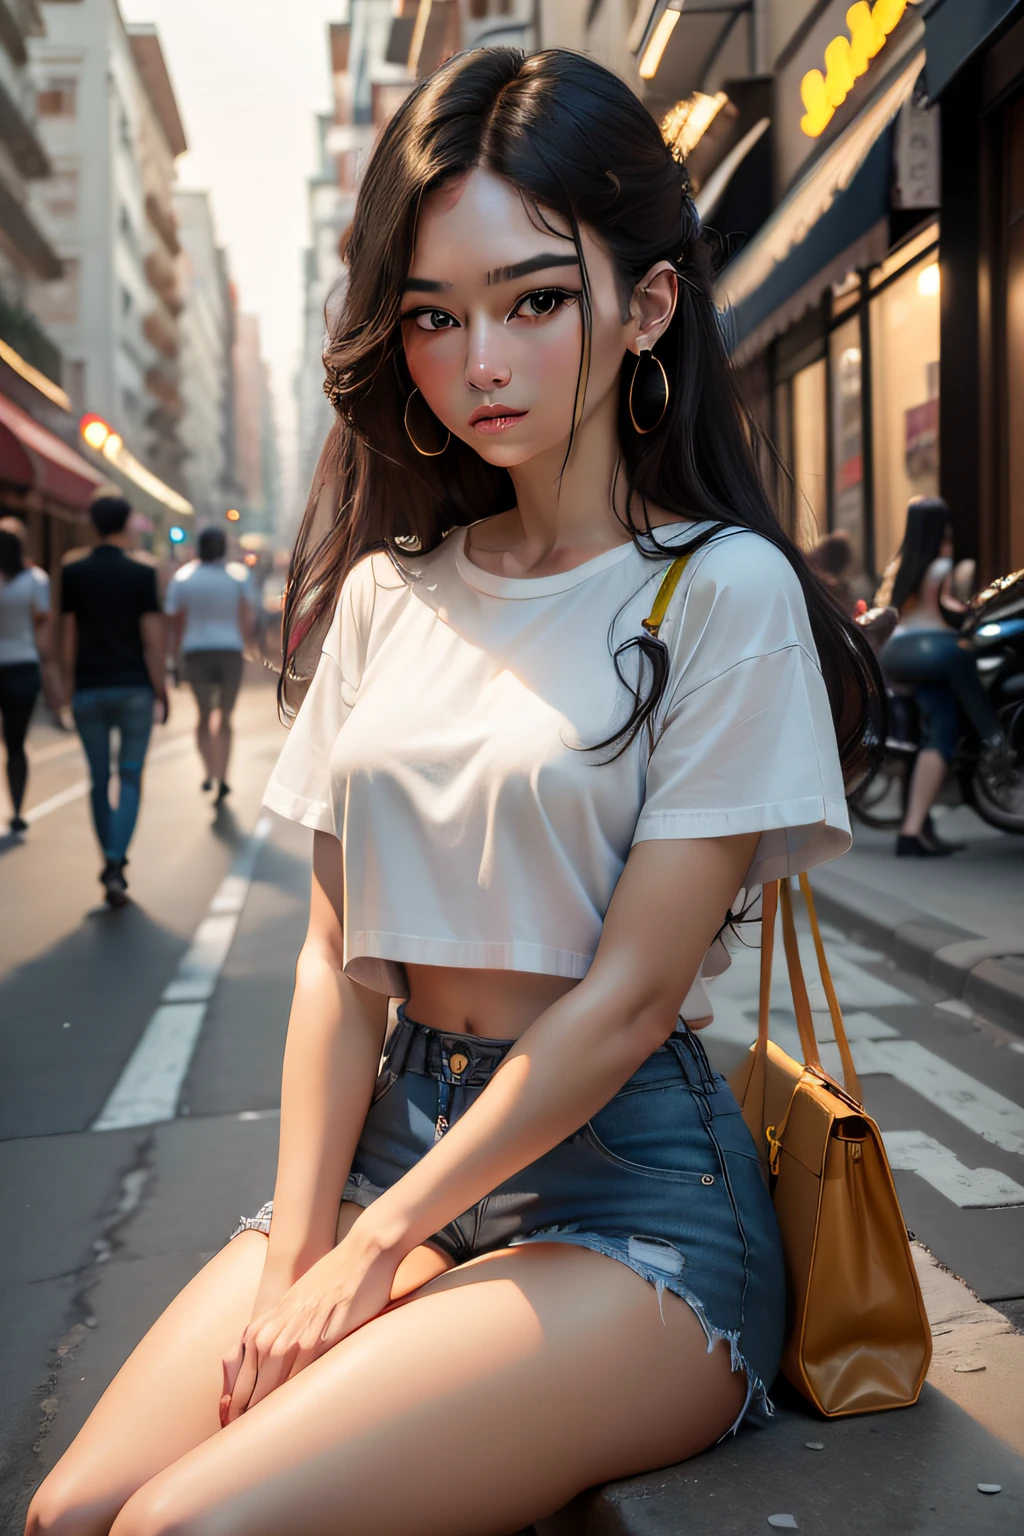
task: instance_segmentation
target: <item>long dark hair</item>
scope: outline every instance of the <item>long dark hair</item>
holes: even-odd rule
[[[901,558],[892,589],[892,606],[899,610],[910,597],[918,595],[920,585],[929,567],[937,557],[951,522],[948,504],[942,498],[918,496],[908,502],[906,527],[900,553]]]
[[[24,552],[21,541],[14,533],[0,528],[0,575],[9,580],[19,575],[25,568]]]
[[[839,612],[779,524],[766,489],[770,450],[739,401],[713,297],[710,246],[701,229],[683,167],[673,158],[650,114],[619,78],[584,56],[558,49],[532,54],[502,47],[465,53],[450,60],[412,92],[386,128],[367,167],[347,247],[347,290],[325,351],[328,393],[339,414],[323,451],[293,557],[283,616],[284,662],[279,696],[285,710],[311,672],[346,572],[368,551],[385,548],[394,556],[434,548],[447,530],[515,505],[509,473],[490,466],[455,436],[439,459],[417,456],[403,429],[403,414],[412,386],[404,361],[399,320],[401,290],[411,259],[422,197],[451,178],[483,166],[520,191],[532,216],[548,228],[551,212],[567,222],[583,275],[580,395],[591,317],[580,226],[594,229],[614,258],[624,301],[653,264],[668,259],[678,275],[678,305],[656,348],[672,388],[668,410],[657,430],[642,436],[631,425],[627,405],[630,371],[623,369],[619,415],[624,523],[643,553],[664,560],[649,524],[647,503],[724,527],[752,529],[784,551],[801,581],[833,712],[844,768],[850,776],[868,765],[865,742],[877,743],[881,685],[873,656],[858,630]],[[652,715],[669,675],[665,646],[645,635],[620,646],[615,662],[624,681],[623,650],[639,650],[642,660],[631,719],[612,741],[624,749]]]

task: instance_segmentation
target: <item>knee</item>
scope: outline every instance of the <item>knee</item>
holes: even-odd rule
[[[74,1480],[62,1477],[58,1469],[46,1479],[33,1496],[26,1519],[25,1536],[106,1536],[116,1510],[91,1495]]]
[[[213,1523],[205,1513],[185,1509],[173,1486],[164,1479],[158,1477],[138,1490],[125,1504],[110,1529],[109,1536],[222,1536],[224,1528]]]

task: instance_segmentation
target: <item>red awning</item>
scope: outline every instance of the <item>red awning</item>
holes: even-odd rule
[[[72,510],[84,512],[98,487],[106,482],[104,477],[81,455],[6,397],[0,393],[0,479],[21,489],[35,489]]]

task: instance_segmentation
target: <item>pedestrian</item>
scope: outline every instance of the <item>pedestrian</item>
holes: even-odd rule
[[[138,1347],[32,1503],[28,1531],[352,1532],[364,1536],[470,1536],[516,1530],[559,1509],[583,1489],[703,1451],[766,1403],[782,1350],[786,1302],[780,1237],[755,1146],[726,1082],[712,1073],[694,1026],[709,1019],[699,973],[740,889],[809,868],[850,846],[841,762],[859,765],[881,686],[872,655],[780,528],[763,485],[724,346],[704,235],[684,177],[644,106],[618,78],[581,54],[499,48],[460,53],[412,92],[377,143],[358,192],[344,311],[327,345],[327,391],[338,412],[295,555],[286,614],[286,688],[308,675],[304,648],[321,653],[265,802],[313,830],[313,888],[285,1055],[276,1197],[191,1281]],[[388,1036],[389,998],[402,1002]]]
[[[1013,754],[1000,725],[998,715],[981,680],[973,655],[958,644],[956,625],[966,606],[950,591],[954,569],[953,531],[947,503],[939,497],[919,497],[910,499],[903,545],[891,592],[891,606],[897,610],[900,620],[879,655],[884,673],[895,681],[912,687],[920,718],[920,747],[913,765],[903,820],[894,851],[898,857],[946,857],[963,847],[942,840],[935,831],[930,816],[962,737],[961,710],[976,731],[981,744],[978,771],[984,777],[997,779],[1013,769]]]
[[[21,835],[29,825],[21,814],[28,780],[28,761],[25,744],[30,722],[43,681],[41,665],[51,661],[52,631],[49,576],[25,557],[23,524],[14,518],[0,519],[0,713],[6,757],[6,774],[13,815],[9,822],[10,832]]]
[[[230,792],[227,775],[232,739],[231,718],[242,680],[245,648],[253,641],[255,614],[247,568],[226,563],[226,538],[220,529],[208,528],[199,533],[197,559],[181,567],[170,580],[166,596],[166,610],[171,619],[175,657],[181,659],[186,680],[191,684],[198,708],[197,745],[205,770],[202,790],[218,789],[214,800],[219,805]]]
[[[91,779],[91,807],[95,829],[105,862],[99,877],[109,905],[120,906],[128,899],[124,868],[140,805],[142,772],[154,717],[166,723],[168,708],[165,675],[165,629],[153,566],[130,558],[129,502],[116,494],[96,497],[88,510],[99,541],[90,554],[65,566],[62,575],[63,650],[66,673],[73,682],[72,712],[87,757]],[[110,803],[111,732],[118,732],[117,764],[119,790],[117,806]]]
[[[856,601],[849,583],[849,574],[853,564],[853,548],[849,533],[843,528],[823,535],[808,553],[808,563],[829,590],[845,615],[852,615]]]

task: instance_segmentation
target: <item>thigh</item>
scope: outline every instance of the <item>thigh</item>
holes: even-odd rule
[[[184,658],[184,672],[194,694],[200,715],[204,720],[209,717],[215,705],[217,686],[210,674],[207,652],[188,652]]]
[[[38,670],[34,668],[34,678],[28,670],[10,668],[10,672],[18,674],[8,679],[0,679],[0,714],[4,741],[8,751],[16,754],[22,750],[40,688]]]
[[[67,1452],[37,1492],[34,1508],[44,1520],[44,1530],[56,1526],[55,1515],[74,1511],[81,1523],[76,1529],[102,1536],[130,1494],[219,1428],[219,1400],[222,1389],[222,1359],[233,1350],[251,1315],[267,1245],[262,1235],[248,1231],[222,1249],[183,1289],[153,1325],[114,1378]]]
[[[703,1448],[727,1429],[742,1405],[746,1382],[730,1372],[729,1352],[719,1344],[708,1354],[704,1333],[684,1302],[665,1294],[661,1312],[654,1290],[624,1266],[592,1252],[552,1244],[488,1254],[431,1282],[407,1303],[367,1324],[216,1437],[197,1447],[140,1491],[123,1510],[110,1536],[149,1536],[170,1531],[195,1536],[270,1536],[300,1529],[304,1536],[336,1536],[340,1529],[376,1536],[502,1536],[562,1507],[575,1494],[594,1483],[664,1465]]]
[[[105,784],[109,777],[110,751],[110,726],[106,717],[106,712],[97,691],[77,692],[72,699],[72,712],[94,783]]]
[[[141,766],[145,757],[152,728],[153,708],[153,694],[150,688],[132,689],[123,699],[118,710],[119,738],[119,763],[126,766]]]
[[[228,721],[236,703],[243,676],[243,657],[241,652],[225,651],[220,654],[219,661],[220,706],[223,721]]]

